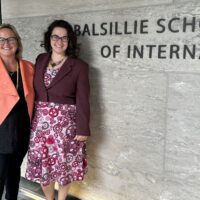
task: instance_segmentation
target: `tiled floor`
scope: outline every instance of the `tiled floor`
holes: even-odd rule
[[[21,177],[20,186],[19,194],[18,196],[18,200],[45,200],[44,196],[39,184],[28,181],[26,179],[22,178]],[[75,197],[70,195],[69,194],[66,200],[82,200],[80,199]],[[5,198],[1,199],[4,200],[5,200]]]

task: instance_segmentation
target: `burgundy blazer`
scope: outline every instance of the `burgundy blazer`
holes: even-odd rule
[[[82,135],[86,136],[90,135],[89,120],[90,115],[89,96],[90,88],[89,84],[88,71],[88,64],[81,60],[77,58],[68,58],[63,65],[57,74],[48,87],[45,86],[44,81],[44,74],[47,66],[50,59],[50,53],[43,53],[38,56],[36,60],[35,69],[34,83],[35,93],[35,97],[36,101],[51,102],[65,104],[69,104],[76,105],[77,111],[77,126],[76,135]]]

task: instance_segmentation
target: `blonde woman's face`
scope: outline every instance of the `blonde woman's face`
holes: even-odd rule
[[[17,40],[14,33],[11,29],[7,28],[3,28],[1,29],[0,30],[0,56],[3,57],[11,57],[15,56],[18,46]]]

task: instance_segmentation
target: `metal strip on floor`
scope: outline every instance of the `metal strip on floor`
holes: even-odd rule
[[[45,198],[38,194],[24,188],[20,188],[19,192],[19,196],[21,194],[27,198],[25,199],[29,198],[35,200],[45,200]]]

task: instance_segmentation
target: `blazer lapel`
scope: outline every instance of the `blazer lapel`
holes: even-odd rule
[[[0,96],[0,111],[1,109],[0,116],[0,125],[5,120],[6,116],[7,116],[18,101],[19,100],[19,96],[17,91],[10,77],[2,60],[0,59]]]
[[[10,77],[2,60],[0,58],[0,78],[1,82],[0,87],[0,93],[6,94],[14,96],[18,96],[17,90],[16,89]]]
[[[44,90],[46,90],[46,87],[44,81],[44,76],[46,69],[48,65],[49,59],[50,61],[50,56],[52,55],[49,54],[45,55],[43,59],[39,60],[37,64],[37,59],[36,61],[37,65],[36,66],[36,71],[35,80],[37,80],[38,84],[41,84],[41,88]]]
[[[21,73],[23,85],[24,93],[25,98],[32,90],[32,78],[31,80],[30,75],[34,72],[30,71],[32,72],[29,71],[33,69],[27,66],[26,65],[23,61],[24,60],[20,60],[19,65]]]
[[[74,63],[73,59],[69,58],[64,62],[64,63],[63,65],[55,77],[47,88],[50,88],[54,85],[65,76],[70,72]]]

